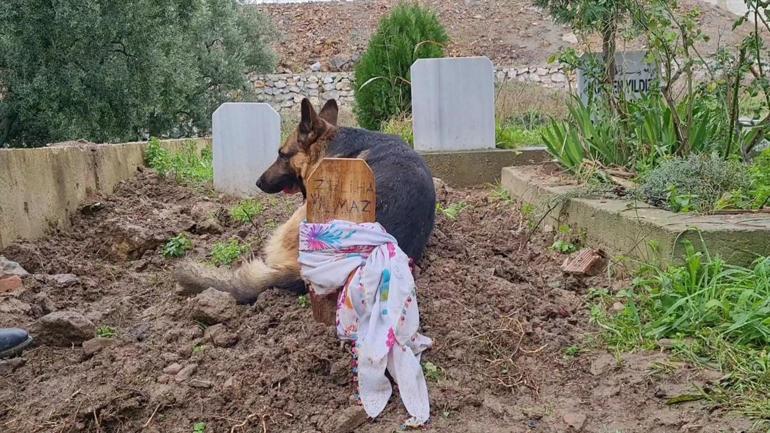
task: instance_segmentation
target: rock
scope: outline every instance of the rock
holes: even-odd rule
[[[616,366],[617,362],[614,356],[610,354],[606,353],[601,355],[597,358],[591,362],[590,371],[592,375],[597,376],[605,373],[609,371]]]
[[[557,72],[559,73],[555,73],[551,76],[551,80],[555,83],[563,83],[567,81],[566,77],[563,73]]]
[[[217,324],[207,328],[204,335],[205,339],[212,342],[216,347],[231,347],[237,343],[239,339],[237,334],[229,332],[225,325],[221,324]]]
[[[314,72],[319,72],[321,69],[321,63],[319,62],[315,62],[310,66],[310,70]]]
[[[155,248],[165,242],[165,236],[153,232],[149,229],[143,226],[114,219],[111,221],[106,221],[104,228],[106,237],[105,242],[111,246],[111,251],[114,258],[122,261],[138,259],[147,251]]]
[[[625,306],[623,303],[619,302],[614,302],[611,308],[611,310],[616,313],[622,312],[625,308]]]
[[[578,43],[578,39],[576,35],[574,33],[571,32],[563,34],[561,39],[565,42],[572,44],[576,44]]]
[[[580,431],[583,427],[587,418],[586,415],[581,413],[569,412],[563,415],[563,420],[567,425],[571,427],[576,431]]]
[[[213,387],[213,383],[209,381],[198,379],[191,379],[188,384],[192,387],[196,388],[207,389],[211,388]]]
[[[14,291],[22,287],[23,287],[23,282],[21,278],[17,275],[9,275],[11,276],[6,276],[0,279],[0,293],[4,293]]]
[[[334,82],[334,80],[331,76],[327,76],[323,78],[323,84],[330,84]]]
[[[208,324],[214,324],[228,321],[237,315],[236,300],[230,294],[211,288],[209,288],[204,291],[192,299],[192,304],[191,315],[193,319]]]
[[[327,428],[323,430],[332,433],[353,433],[358,427],[362,425],[367,421],[368,417],[363,407],[355,405],[347,408],[341,412],[327,423]]]
[[[46,344],[56,346],[69,346],[72,344],[79,344],[86,340],[90,339],[94,336],[96,329],[95,325],[89,320],[81,314],[73,311],[63,310],[50,313],[39,319],[32,327],[35,339],[42,344]]]
[[[103,349],[111,346],[115,344],[115,340],[110,338],[95,337],[89,340],[84,341],[82,345],[85,354],[88,356],[94,355]]]
[[[448,195],[451,190],[443,180],[439,178],[434,177],[433,180],[434,187],[437,201],[442,203],[445,202],[448,197]]]
[[[27,271],[16,262],[7,259],[3,256],[0,256],[0,277],[14,275],[20,277],[25,277],[29,275]]]
[[[163,373],[171,375],[177,375],[183,368],[182,364],[176,363],[172,363],[163,369]]]
[[[282,80],[275,83],[275,87],[279,89],[282,89],[287,87],[287,83],[284,81]]]
[[[187,381],[193,375],[197,368],[197,364],[190,364],[180,370],[175,376],[175,381],[179,383]]]
[[[26,363],[26,358],[16,357],[6,360],[0,360],[0,377],[11,373],[15,371]]]
[[[67,287],[79,283],[80,279],[76,275],[72,274],[54,274],[47,277],[55,284],[59,287]]]

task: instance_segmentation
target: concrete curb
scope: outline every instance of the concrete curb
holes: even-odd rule
[[[554,225],[568,224],[584,233],[592,246],[601,248],[616,258],[629,257],[646,261],[661,259],[668,262],[679,261],[683,253],[683,241],[688,240],[698,249],[703,250],[704,243],[711,256],[719,256],[728,263],[747,266],[758,257],[770,255],[770,214],[703,215],[679,214],[656,208],[642,202],[617,199],[589,199],[576,197],[577,186],[547,186],[537,179],[536,167],[507,167],[502,170],[502,185],[515,197],[534,206],[538,217],[546,210],[552,209],[543,222]]]
[[[92,144],[57,146],[29,149],[0,149],[0,248],[4,248],[20,238],[33,239],[44,235],[48,229],[69,228],[71,215],[88,196],[97,193],[110,194],[117,183],[135,175],[138,167],[144,166],[143,153],[147,142],[133,142],[118,144]],[[198,146],[210,143],[210,139],[193,139],[165,140],[161,142],[163,146],[173,150],[181,149],[185,142],[193,141]]]
[[[495,149],[464,151],[450,151],[420,152],[431,170],[433,176],[441,179],[451,186],[456,187],[475,186],[499,182],[502,167],[525,165],[540,164],[550,160],[551,158],[543,147],[527,147],[513,150],[501,149]]]

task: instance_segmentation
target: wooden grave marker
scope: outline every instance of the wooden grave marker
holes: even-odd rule
[[[319,165],[310,175],[306,184],[307,200],[307,221],[313,223],[326,223],[334,219],[350,221],[356,223],[375,222],[376,212],[376,193],[374,176],[372,170],[364,160],[351,158],[324,158]],[[336,321],[336,305],[338,293],[321,296],[311,293],[309,294],[314,320],[329,325],[334,325]]]

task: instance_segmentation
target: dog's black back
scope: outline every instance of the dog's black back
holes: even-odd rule
[[[360,157],[366,161],[374,173],[377,197],[376,210],[376,220],[397,240],[400,247],[408,256],[416,261],[420,259],[434,225],[436,200],[432,176],[424,160],[399,137],[361,129],[340,127],[327,146],[326,156],[349,158]]]

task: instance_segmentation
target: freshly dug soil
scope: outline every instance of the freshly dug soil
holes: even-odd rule
[[[24,290],[0,295],[0,326],[32,326],[45,336],[55,330],[34,324],[49,311],[70,311],[62,316],[116,329],[116,337],[55,346],[50,341],[25,351],[22,359],[0,364],[0,431],[18,433],[45,432],[192,432],[195,423],[205,422],[207,432],[392,432],[408,417],[397,394],[377,421],[363,421],[355,402],[349,354],[332,331],[313,322],[310,311],[296,296],[279,290],[267,291],[253,306],[212,305],[216,314],[200,316],[201,303],[175,294],[170,272],[175,260],[161,257],[162,242],[180,231],[189,231],[195,246],[190,256],[203,260],[214,243],[237,236],[257,249],[264,239],[298,204],[297,197],[267,197],[267,209],[252,225],[233,223],[225,211],[236,202],[199,188],[184,187],[147,171],[119,185],[113,196],[96,198],[75,217],[71,229],[34,242],[20,242],[0,252],[34,274],[24,280]],[[666,353],[609,354],[596,348],[598,329],[589,325],[586,294],[591,287],[613,290],[624,285],[601,276],[586,279],[564,276],[559,269],[563,257],[550,250],[548,235],[529,236],[527,223],[514,204],[492,198],[488,189],[449,191],[445,201],[468,205],[455,221],[440,215],[426,256],[416,272],[423,332],[434,339],[434,346],[422,359],[435,365],[429,384],[433,420],[424,430],[446,432],[692,432],[747,431],[750,423],[696,402],[667,407],[664,399],[687,392],[692,384],[703,387],[720,375],[665,361]],[[564,357],[569,346],[589,347],[575,357]],[[193,319],[206,316],[224,323],[206,325]]]

